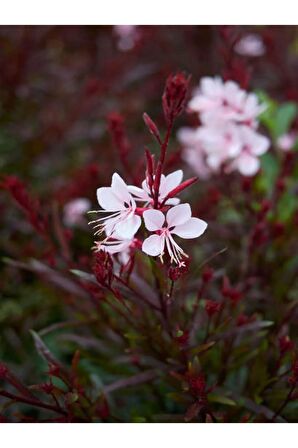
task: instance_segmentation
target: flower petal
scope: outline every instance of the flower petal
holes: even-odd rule
[[[175,226],[182,224],[183,224],[191,218],[191,210],[190,205],[186,203],[187,204],[181,204],[174,207],[169,210],[166,217],[168,226],[170,227]]]
[[[179,204],[180,203],[180,199],[178,198],[172,198],[168,199],[165,203],[165,205],[170,205],[175,206]]]
[[[253,156],[254,155],[247,154],[245,153],[238,157],[237,164],[238,169],[241,174],[245,176],[254,176],[258,171],[260,167],[260,162],[258,158]]]
[[[136,215],[132,215],[115,225],[115,231],[120,238],[129,239],[133,237],[138,230],[141,225],[141,219],[140,217]]]
[[[116,196],[114,194],[111,187],[102,187],[97,189],[97,199],[100,206],[104,209],[108,211],[114,211],[123,210],[126,208],[125,207],[122,201]]]
[[[162,254],[164,250],[164,237],[159,235],[151,235],[151,236],[145,239],[142,246],[142,250],[147,254],[152,256],[156,256]]]
[[[111,187],[114,194],[122,201],[128,204],[130,204],[132,198],[128,190],[128,187],[122,178],[116,173],[114,173],[112,177],[112,182]]]
[[[183,224],[176,226],[172,232],[171,233],[175,234],[182,238],[189,239],[196,238],[202,235],[206,229],[207,227],[207,223],[201,219],[192,217],[188,221]]]
[[[145,201],[150,200],[148,193],[141,188],[131,185],[127,187],[129,188],[128,189],[131,194],[137,198],[136,200],[143,200]]]
[[[164,223],[165,219],[164,215],[161,211],[150,209],[152,210],[148,210],[144,211],[143,216],[146,228],[150,231],[154,231],[159,230],[161,229]]]
[[[163,179],[161,180],[160,189],[160,196],[163,198],[171,191],[175,188],[181,183],[183,176],[183,172],[182,170],[178,170],[168,175]]]

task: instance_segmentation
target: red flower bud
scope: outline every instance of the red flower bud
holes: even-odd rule
[[[214,274],[214,270],[208,266],[205,266],[202,273],[202,278],[204,283],[209,283],[213,278]]]
[[[163,200],[163,204],[165,204],[168,199],[174,197],[186,188],[188,187],[197,181],[198,179],[196,176],[185,181],[175,188],[169,192],[165,199]]]
[[[282,356],[287,352],[291,350],[294,346],[294,342],[290,340],[289,336],[287,335],[279,338],[279,346],[280,352]]]
[[[100,284],[106,284],[110,285],[112,281],[113,277],[113,263],[112,259],[110,255],[104,251],[100,251],[96,253],[95,258],[95,262],[93,267],[93,271],[95,276],[97,280]]]
[[[161,143],[161,140],[159,131],[156,125],[146,112],[143,115],[143,119],[147,127],[152,135],[156,138],[159,143]]]
[[[206,300],[205,304],[205,308],[206,312],[210,318],[211,317],[220,311],[222,307],[222,304],[214,301],[212,300]]]
[[[0,379],[5,379],[7,376],[9,371],[8,370],[8,369],[5,364],[1,363],[0,364]]]
[[[164,115],[168,124],[171,124],[176,117],[183,111],[185,104],[186,96],[190,79],[190,77],[186,78],[183,73],[178,73],[175,75],[170,75],[167,79],[165,89],[162,98],[162,103],[163,107]]]

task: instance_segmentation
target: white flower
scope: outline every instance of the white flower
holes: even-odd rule
[[[83,224],[84,220],[84,216],[86,212],[87,212],[91,205],[89,199],[83,198],[77,198],[73,200],[72,200],[65,205],[64,208],[64,215],[63,219],[64,223],[68,226],[73,226]]]
[[[266,48],[262,39],[258,34],[247,34],[247,35],[243,37],[236,43],[235,47],[235,51],[239,54],[245,56],[258,57],[264,55],[266,51]]]
[[[203,147],[207,156],[206,160],[207,164],[212,170],[217,171],[225,161],[235,157],[240,153],[242,146],[241,138],[240,138],[238,126],[232,122],[226,122],[218,119],[214,119],[208,125],[200,127],[198,133]]]
[[[95,235],[106,233],[108,237],[116,233],[121,239],[129,239],[133,237],[138,230],[141,224],[141,218],[135,214],[136,208],[136,204],[128,189],[128,187],[121,177],[115,172],[112,177],[112,182],[111,187],[102,187],[97,189],[97,197],[99,205],[104,209],[95,212],[105,214],[106,216],[90,222],[95,224],[94,228],[98,229],[95,233]]]
[[[242,175],[247,176],[252,176],[256,174],[260,167],[260,163],[259,156],[260,156],[267,152],[270,146],[270,140],[266,137],[256,132],[247,126],[240,126],[239,129],[240,136],[242,143],[242,148],[240,154],[233,160],[228,169],[228,170],[232,170],[237,169]]]
[[[119,260],[121,264],[125,265],[129,260],[130,253],[130,249],[134,246],[134,238],[127,239],[123,239],[114,233],[104,240],[100,242],[96,241],[94,248],[95,252],[98,252],[102,250],[112,255],[119,254]]]
[[[146,210],[143,214],[145,225],[148,230],[157,233],[150,236],[144,240],[142,247],[143,252],[149,255],[162,257],[166,248],[169,255],[172,261],[179,265],[183,265],[183,258],[187,256],[175,241],[172,235],[176,235],[182,238],[189,239],[196,238],[203,234],[207,227],[207,223],[197,218],[191,217],[191,209],[189,204],[180,204],[170,209],[165,216],[160,210]]]
[[[136,25],[114,25],[113,29],[118,38],[118,40],[117,45],[119,50],[123,51],[127,51],[133,48],[139,38],[139,33]]]
[[[161,174],[159,193],[158,199],[160,205],[168,194],[180,184],[182,180],[183,176],[183,170],[178,170],[173,172],[166,176]],[[150,190],[146,180],[142,181],[142,188],[134,186],[128,186],[129,191],[135,197],[136,201],[140,201],[149,204],[153,201]],[[180,202],[180,198],[169,198],[165,203],[165,205],[176,205]]]
[[[277,144],[280,149],[286,152],[292,149],[294,146],[296,142],[298,136],[295,132],[292,132],[281,135],[277,140]]]
[[[200,113],[201,120],[205,123],[210,121],[214,116],[224,120],[232,120],[248,124],[252,126],[256,126],[256,118],[264,110],[264,106],[259,104],[257,96],[252,93],[248,93],[239,87],[237,83],[233,81],[229,81],[223,82],[221,78],[217,77],[213,78],[209,77],[205,77],[201,80],[199,89],[196,90],[193,97],[188,104],[190,110]]]
[[[206,157],[204,147],[200,138],[200,134],[199,129],[195,128],[190,128],[184,127],[179,130],[177,135],[178,139],[183,146],[182,158],[187,162],[190,167],[195,171],[199,178],[204,180],[209,178],[211,172],[209,168],[206,163]]]

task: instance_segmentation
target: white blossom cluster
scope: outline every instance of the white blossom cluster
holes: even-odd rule
[[[182,170],[178,170],[166,176],[162,175],[159,189],[158,204],[159,209],[153,208],[152,194],[146,180],[143,181],[141,188],[126,184],[119,174],[113,173],[111,187],[102,187],[97,189],[97,198],[101,209],[90,212],[102,215],[89,223],[94,225],[96,236],[101,236],[100,240],[95,242],[95,251],[103,250],[111,254],[121,254],[122,259],[126,259],[131,249],[140,246],[143,252],[151,256],[158,256],[162,259],[163,255],[167,252],[171,261],[180,266],[184,264],[183,260],[187,255],[175,240],[176,236],[186,239],[196,238],[202,235],[208,224],[199,218],[192,217],[190,204],[180,204],[180,200],[174,197],[166,198],[181,183],[183,175]],[[145,239],[135,237],[143,223],[147,233],[151,233]],[[137,202],[141,203],[142,207],[137,207]]]
[[[195,90],[193,96],[188,105],[189,110],[199,114],[201,125],[196,128],[181,128],[178,134],[178,138],[183,146],[183,157],[201,178],[206,178],[223,167],[226,173],[237,169],[243,176],[254,176],[260,168],[260,156],[269,150],[270,144],[269,139],[258,132],[258,117],[265,107],[259,103],[257,96],[253,93],[249,93],[240,88],[238,84],[232,81],[224,81],[218,77],[205,77],[201,80],[199,88]]]

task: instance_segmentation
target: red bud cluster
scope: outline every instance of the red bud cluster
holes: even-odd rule
[[[181,114],[185,106],[186,96],[190,79],[190,77],[185,77],[184,73],[178,73],[175,75],[170,75],[167,79],[165,89],[162,98],[162,103],[163,107],[164,115],[168,124],[173,122],[176,117]]]
[[[39,234],[43,235],[47,232],[48,224],[47,220],[41,214],[39,208],[39,202],[36,200],[31,198],[28,193],[24,184],[15,176],[6,176],[2,182],[0,186],[8,191],[17,203],[25,213],[26,217],[33,227]]]
[[[206,300],[205,305],[205,310],[209,317],[212,317],[213,315],[218,313],[222,308],[222,304],[218,302],[216,302],[212,300]]]
[[[223,281],[221,291],[223,296],[231,300],[231,302],[235,305],[239,302],[242,297],[242,294],[238,289],[231,286],[230,283],[229,279],[225,276],[223,279]]]
[[[286,336],[281,336],[279,339],[279,347],[281,356],[285,355],[286,353],[294,348],[294,342],[292,341],[291,340],[288,335],[284,335]]]
[[[177,281],[180,277],[188,272],[189,268],[189,259],[184,259],[184,264],[180,266],[170,266],[170,268],[168,270],[168,277],[173,281]]]
[[[113,262],[111,257],[108,253],[104,251],[100,251],[95,254],[95,262],[93,266],[93,271],[96,278],[98,282],[102,285],[111,285],[113,278]]]

